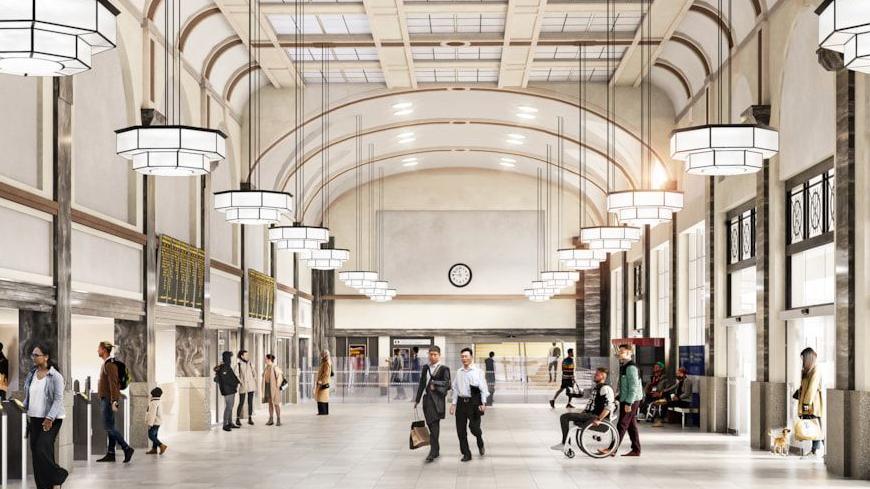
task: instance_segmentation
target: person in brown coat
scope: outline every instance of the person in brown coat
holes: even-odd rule
[[[265,365],[263,376],[262,403],[267,404],[269,409],[269,418],[266,424],[268,426],[276,425],[281,427],[281,413],[280,409],[281,403],[281,388],[284,381],[283,371],[275,363],[276,357],[272,354],[266,354]]]
[[[107,434],[108,439],[107,454],[96,462],[115,462],[115,452],[116,444],[121,446],[124,453],[124,463],[129,463],[135,450],[124,440],[122,435],[115,426],[115,413],[118,409],[121,398],[119,370],[111,356],[114,345],[108,341],[99,342],[97,353],[104,363],[101,369],[98,385],[98,394],[103,418],[104,428]]]
[[[320,361],[320,365],[318,369],[316,380],[316,392],[315,396],[318,408],[318,415],[329,415],[328,409],[330,382],[330,378],[332,374],[332,368],[329,350],[325,350],[321,352]]]
[[[822,422],[825,415],[822,381],[821,374],[816,365],[817,355],[813,349],[808,347],[801,352],[802,366],[802,373],[800,389],[794,396],[798,401],[798,414],[800,419],[815,419],[819,426],[823,426]],[[812,440],[812,446],[809,457],[814,457],[822,446],[823,439]]]

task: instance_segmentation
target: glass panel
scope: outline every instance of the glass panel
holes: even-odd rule
[[[752,215],[742,217],[741,226],[742,226],[741,241],[741,260],[745,260],[754,257],[754,246],[753,220]]]
[[[821,235],[824,231],[823,222],[825,216],[823,200],[824,192],[822,177],[820,176],[810,180],[810,184],[808,190],[808,237],[813,237]]]
[[[795,254],[790,257],[791,263],[791,308],[833,303],[835,294],[834,257],[834,243],[830,243]]]
[[[790,226],[789,244],[797,243],[804,240],[804,209],[803,202],[804,198],[803,189],[803,185],[793,190],[790,196],[789,206]]]
[[[817,354],[816,368],[821,372],[823,399],[827,389],[835,387],[836,347],[836,331],[835,320],[833,316],[825,316],[800,319],[787,321],[787,392],[792,393],[800,387],[802,363],[800,353],[803,349],[808,347],[813,349]],[[796,402],[789,402],[788,425],[792,424],[796,418],[797,408]],[[792,444],[799,444],[794,440]]]
[[[730,305],[729,316],[735,316],[756,313],[756,267],[748,267],[730,274]]]
[[[730,230],[729,233],[729,263],[733,264],[740,261],[739,244],[740,243],[739,234],[740,229],[737,217],[729,223]]]

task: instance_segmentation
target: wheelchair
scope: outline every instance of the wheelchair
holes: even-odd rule
[[[570,428],[566,442],[563,449],[563,454],[570,459],[575,457],[578,449],[590,457],[598,459],[607,457],[619,446],[619,435],[615,424],[619,415],[619,402],[610,414],[609,419],[600,422],[597,426],[590,422],[583,426],[574,425]]]

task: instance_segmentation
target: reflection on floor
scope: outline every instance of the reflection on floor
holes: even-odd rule
[[[144,455],[145,449],[138,450],[132,465],[79,464],[65,488],[78,489],[153,487],[192,488],[346,488],[478,488],[556,489],[571,488],[765,488],[866,487],[866,482],[830,479],[821,461],[806,461],[793,456],[786,459],[748,450],[746,439],[671,429],[656,430],[643,426],[643,457],[635,459],[621,458],[598,460],[578,457],[570,461],[548,447],[558,441],[558,414],[563,411],[535,405],[501,405],[486,414],[483,423],[488,455],[460,464],[453,420],[448,418],[442,431],[442,457],[433,464],[423,464],[427,449],[408,450],[408,429],[413,413],[410,405],[393,405],[332,404],[330,417],[315,417],[315,405],[307,404],[286,409],[281,428],[264,426],[265,419],[261,414],[255,426],[228,433],[221,431],[179,434],[166,440],[171,449],[163,456]]]

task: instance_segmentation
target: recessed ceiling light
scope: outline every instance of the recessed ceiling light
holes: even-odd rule
[[[527,106],[520,106],[516,109],[520,112],[527,113],[537,113],[538,109],[533,107]]]
[[[418,165],[419,163],[419,162],[415,160],[413,161],[408,161],[404,162],[402,166],[405,167],[413,167]]]
[[[529,113],[517,113],[516,115],[518,118],[525,119],[529,120],[536,119],[536,115]]]
[[[508,133],[508,138],[512,139],[523,140],[526,138],[524,135],[513,133],[509,134]]]
[[[516,166],[516,162],[502,161],[499,164],[504,167],[509,168],[513,168]]]
[[[402,116],[411,114],[414,111],[411,109],[404,109],[406,110],[401,110],[394,112],[394,116]]]
[[[525,143],[522,140],[518,139],[508,139],[506,141],[508,144],[521,145]]]
[[[409,143],[415,141],[415,138],[413,137],[407,137],[409,138],[400,139],[398,142],[402,144],[407,143]]]
[[[411,108],[414,104],[410,102],[404,102],[400,103],[397,103],[391,106],[395,110],[402,110]]]
[[[398,135],[397,138],[402,139],[412,137],[414,136],[414,132],[403,132]]]
[[[500,158],[500,161],[506,163],[516,163],[516,160],[512,158],[504,157]]]

